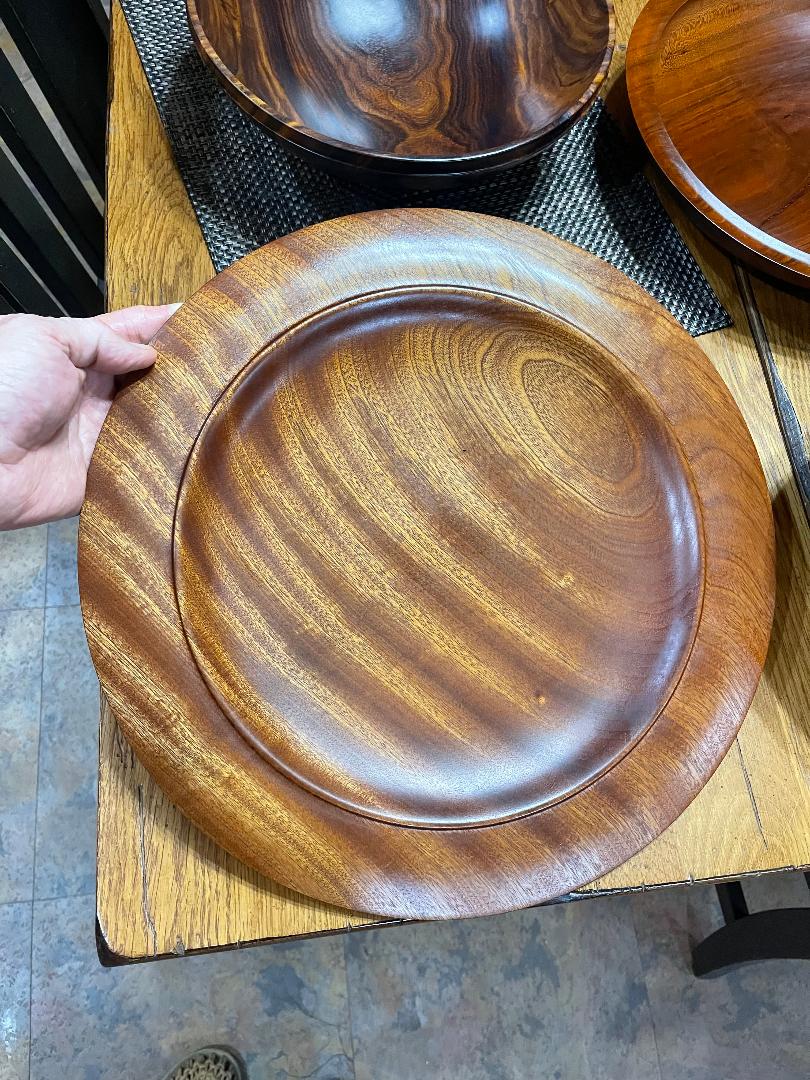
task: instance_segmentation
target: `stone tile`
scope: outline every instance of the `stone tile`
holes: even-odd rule
[[[803,873],[793,872],[766,873],[758,877],[746,877],[742,883],[745,897],[750,911],[760,911],[774,908],[795,907],[810,907],[810,890]]]
[[[761,1080],[772,1077],[781,1080],[806,1080],[810,1073],[810,965],[805,961],[770,961],[749,965],[712,979],[694,979],[690,967],[690,947],[723,922],[713,887],[694,888],[685,890],[670,890],[634,897],[633,906],[641,956],[655,1028],[662,1080]]]
[[[43,610],[0,611],[0,755],[2,759],[2,778],[0,782],[0,903],[31,899],[33,888],[33,867],[42,658]]]
[[[78,516],[49,524],[48,531],[46,606],[60,606],[77,605],[79,601],[77,564]]]
[[[43,606],[45,602],[47,536],[47,526],[37,526],[31,528],[0,533],[0,610],[19,608],[34,608]]]
[[[473,921],[427,924],[355,933],[346,938],[347,958],[357,1080],[398,1080],[417,1076],[440,1080],[653,1080],[658,1077],[657,1058],[629,902],[622,898],[600,898]]]
[[[100,968],[94,949],[92,897],[35,902],[34,921],[31,1080],[156,1080],[183,1055],[207,1043],[224,1043],[238,1048],[248,1063],[251,1080],[291,1080],[307,1076],[313,1080],[354,1080],[342,942],[336,937],[109,969]]]
[[[46,608],[42,716],[40,742],[37,818],[35,896],[42,899],[90,893],[95,889],[95,849],[97,792],[99,692],[97,679],[88,653],[79,607]]]
[[[29,1005],[31,926],[31,902],[0,904],[0,1076],[5,1080],[29,1080]]]

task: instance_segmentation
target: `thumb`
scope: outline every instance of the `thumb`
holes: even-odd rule
[[[52,321],[54,335],[66,350],[70,360],[78,369],[92,369],[100,372],[116,375],[149,367],[155,362],[156,352],[150,345],[127,340],[102,322],[93,318],[85,319],[64,318]]]
[[[148,343],[172,314],[181,306],[177,303],[154,306],[140,305],[121,309],[97,316],[95,321],[102,323],[121,336],[132,342]]]

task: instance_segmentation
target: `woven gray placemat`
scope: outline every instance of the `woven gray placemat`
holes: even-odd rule
[[[344,181],[299,160],[249,118],[227,96],[196,54],[186,19],[184,0],[122,0],[122,5],[178,165],[217,271],[263,244],[302,227],[340,215],[393,206],[431,206],[471,210],[510,218],[546,230],[603,258],[630,276],[668,309],[693,337],[731,324],[730,319],[663,208],[621,132],[599,101],[568,133],[532,161],[472,187],[446,192],[391,192]]]

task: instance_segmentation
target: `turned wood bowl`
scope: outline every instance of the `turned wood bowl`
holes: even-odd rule
[[[141,760],[185,812],[228,850],[293,889],[353,909],[406,917],[477,915],[542,902],[572,890],[624,861],[668,825],[701,788],[724,754],[744,717],[765,660],[773,603],[773,529],[767,488],[746,426],[728,391],[702,351],[647,293],[606,263],[527,226],[474,214],[417,210],[370,213],[323,223],[270,244],[230,267],[184,304],[158,335],[156,368],[118,394],[92,460],[80,536],[81,599],[91,653],[116,717]]]
[[[649,150],[666,177],[693,210],[696,221],[722,246],[764,271],[807,288],[810,283],[810,7],[807,0],[650,0],[634,26],[627,55],[627,84],[634,116]]]
[[[317,165],[356,179],[401,186],[444,187],[523,162],[567,129],[592,103],[608,69],[613,43],[612,0],[456,0],[441,4],[424,0],[187,0],[190,27],[200,54],[235,101],[291,149]]]

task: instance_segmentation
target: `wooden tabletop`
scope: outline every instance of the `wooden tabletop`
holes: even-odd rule
[[[700,796],[657,841],[583,892],[634,890],[810,866],[810,533],[764,373],[770,356],[801,421],[810,426],[810,300],[748,277],[690,226],[671,203],[666,204],[735,324],[698,340],[739,402],[759,453],[771,492],[777,532],[777,605],[771,646],[762,682],[737,740]],[[102,701],[98,835],[98,938],[102,957],[116,963],[347,929],[380,921],[338,909],[295,894],[246,867],[210,841],[180,814],[136,760]],[[212,265],[156,112],[120,7],[113,3],[108,174],[107,282],[109,307],[182,300],[214,274]],[[624,53],[629,33],[643,0],[615,0],[618,42],[610,79],[609,102],[621,114]]]

